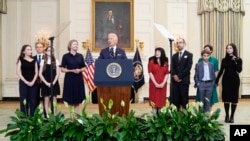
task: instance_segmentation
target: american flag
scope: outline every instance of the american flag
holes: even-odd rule
[[[94,83],[94,72],[95,68],[94,64],[94,60],[89,49],[90,48],[88,48],[85,60],[86,66],[86,67],[83,72],[83,77],[88,86],[90,92],[92,92],[96,87]]]

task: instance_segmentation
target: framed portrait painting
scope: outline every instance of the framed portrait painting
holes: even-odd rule
[[[108,47],[107,38],[108,34],[111,33],[116,33],[118,37],[118,43],[117,47],[123,48],[125,51],[132,52],[134,51],[134,13],[133,0],[92,0],[92,50],[96,52],[98,52],[102,49],[106,47]]]

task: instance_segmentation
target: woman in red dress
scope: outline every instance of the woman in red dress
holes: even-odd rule
[[[167,96],[166,95],[167,85],[168,75],[169,73],[168,58],[166,57],[164,49],[160,47],[159,47],[155,49],[155,55],[149,59],[148,68],[149,78],[150,76],[149,85],[149,103],[151,107],[152,105],[152,110],[154,113],[158,113],[162,107],[164,107],[166,104],[166,100]]]

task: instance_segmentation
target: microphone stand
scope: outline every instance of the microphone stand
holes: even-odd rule
[[[173,67],[172,63],[173,65],[172,58],[172,43],[174,40],[170,38],[169,37],[170,47],[170,63],[171,61],[170,70],[170,105],[173,101],[173,89],[172,80],[173,70],[172,72],[173,68]]]
[[[51,86],[50,87],[51,95],[50,99],[51,103],[51,109],[53,115],[54,113],[54,106],[53,102],[54,104],[53,99],[54,101],[53,96],[54,98],[53,93],[53,69],[52,62],[53,48],[53,42],[55,37],[53,36],[49,38],[50,42],[50,46],[51,50],[50,51],[50,55],[51,65],[50,72]]]

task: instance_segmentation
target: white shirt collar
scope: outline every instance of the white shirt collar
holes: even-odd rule
[[[115,53],[117,46],[116,48],[116,44],[113,48],[115,50],[113,50]],[[113,47],[109,47],[109,49],[111,48]]]
[[[178,52],[181,52],[182,56],[185,51],[185,49],[182,50]]]
[[[40,55],[42,60],[44,55],[45,54],[37,54],[37,58],[38,60]]]

